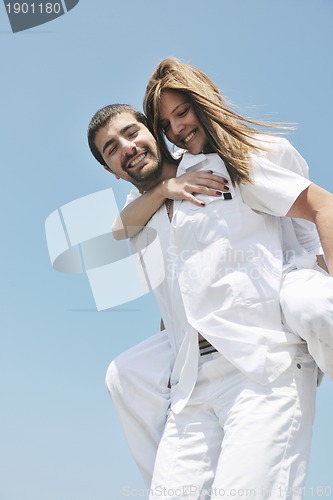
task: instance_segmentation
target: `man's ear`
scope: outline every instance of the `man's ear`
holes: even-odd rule
[[[120,178],[120,176],[119,176],[112,171],[107,165],[103,165],[103,168],[108,172],[114,175],[118,181]]]

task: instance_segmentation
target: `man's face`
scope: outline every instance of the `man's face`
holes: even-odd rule
[[[103,128],[98,131],[95,137],[95,144],[107,165],[107,170],[111,171],[117,178],[121,178],[130,182],[140,189],[147,189],[157,181],[158,181],[162,171],[162,164],[155,139],[146,127],[141,123],[129,112],[124,112],[117,115]]]

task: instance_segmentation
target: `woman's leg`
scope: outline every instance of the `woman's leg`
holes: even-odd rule
[[[333,380],[333,278],[325,273],[311,269],[300,269],[288,273],[283,279],[280,295],[280,301],[285,325],[291,331],[297,334],[307,342],[309,351],[322,371],[327,374]]]

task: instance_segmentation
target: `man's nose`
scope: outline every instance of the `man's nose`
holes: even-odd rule
[[[134,141],[124,138],[122,142],[122,150],[124,155],[134,154],[132,153],[135,152],[136,148],[136,144]]]

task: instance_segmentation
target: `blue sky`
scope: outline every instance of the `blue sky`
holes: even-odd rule
[[[140,108],[147,80],[158,62],[169,54],[191,62],[209,75],[242,113],[258,118],[296,122],[299,126],[290,138],[309,163],[312,180],[333,192],[331,160],[333,97],[332,99],[333,7],[331,0],[254,0],[162,1],[156,0],[100,0],[96,2],[81,0],[72,11],[47,24],[21,33],[11,33],[4,6],[0,5],[1,86],[0,105],[2,121],[1,145],[2,191],[1,201],[2,227],[1,333],[0,386],[1,397],[0,440],[0,500],[111,500],[125,497],[124,487],[132,488],[132,498],[143,497],[144,486],[130,455],[104,385],[104,373],[115,355],[159,330],[159,315],[153,297],[148,295],[113,309],[97,313],[86,276],[57,273],[51,267],[45,239],[44,222],[49,214],[64,204],[88,194],[111,187],[121,207],[130,185],[115,180],[94,161],[86,143],[86,129],[92,114],[99,108],[112,102],[128,102]],[[325,379],[319,391],[306,498],[327,497],[333,490],[332,382]]]

